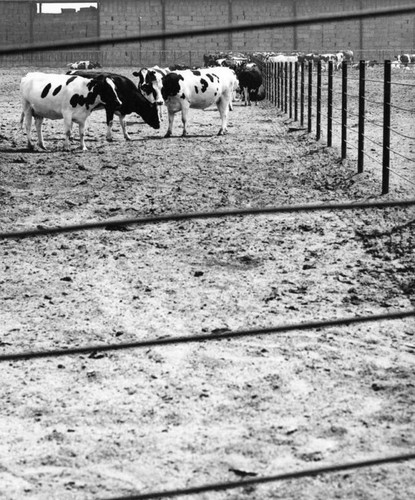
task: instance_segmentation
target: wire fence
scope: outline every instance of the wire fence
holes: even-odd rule
[[[334,114],[333,99],[333,68],[329,64],[328,79],[328,99],[326,103],[326,113],[322,113],[322,79],[321,68],[317,67],[317,88],[313,88],[313,77],[312,66],[308,66],[308,82],[307,91],[304,82],[305,68],[297,65],[293,68],[271,65],[265,67],[268,97],[292,117],[300,118],[302,126],[307,119],[308,132],[312,131],[312,106],[316,102],[316,139],[321,140],[322,129],[321,116],[327,116],[327,142],[332,144]],[[412,317],[415,311],[404,311],[367,317],[357,317],[287,325],[252,331],[247,330],[177,338],[167,338],[127,344],[87,346],[83,347],[6,354],[0,355],[0,361],[15,361],[100,351],[117,350],[192,342],[211,341],[246,336],[288,332],[338,325]],[[401,208],[415,205],[415,200],[367,203],[329,204],[276,207],[254,210],[232,210],[191,214],[173,214],[159,217],[115,220],[36,230],[5,232],[0,233],[0,239],[17,239],[130,224],[157,223],[185,219],[242,216],[268,213],[307,212],[321,210],[354,210],[392,207]],[[172,33],[161,33],[136,37],[89,40],[53,43],[53,49],[83,47],[93,44],[103,45],[174,38],[192,35],[273,28],[358,19],[366,17],[407,14],[415,11],[414,5],[401,8],[368,10],[355,13],[332,14],[239,26],[230,26]],[[116,500],[161,498],[215,491],[221,491],[251,485],[318,475],[415,459],[415,452],[405,454],[334,465],[233,482],[219,483],[184,489],[179,489],[111,498],[106,500]],[[336,111],[342,115],[340,121],[342,158],[346,158],[347,132],[350,128],[347,123],[347,97],[357,98],[359,102],[358,155],[358,170],[363,171],[363,155],[368,155],[362,143],[365,137],[364,127],[366,114],[361,112],[366,101],[364,93],[353,95],[347,93],[347,66],[343,65],[342,82],[342,107]],[[389,189],[388,177],[390,169],[389,153],[394,151],[391,147],[389,134],[402,133],[390,127],[390,63],[385,62],[384,99],[385,116],[382,125],[384,133],[383,148],[383,160],[384,178],[382,192],[387,193]],[[31,46],[0,49],[0,55],[9,55],[21,53],[31,53],[52,48],[51,44],[40,44]],[[359,87],[365,84],[363,65],[360,65]],[[414,110],[405,110],[411,114]]]
[[[376,159],[366,151],[365,144],[366,139],[379,147],[382,158],[382,195],[390,192],[390,172],[398,172],[391,160],[391,153],[401,157],[406,161],[406,167],[415,171],[415,157],[413,144],[415,140],[413,125],[415,121],[415,109],[397,105],[393,90],[395,85],[401,85],[415,93],[415,83],[393,82],[391,61],[385,61],[382,66],[383,70],[383,80],[366,79],[366,61],[362,60],[359,64],[359,78],[349,78],[350,63],[343,61],[340,76],[334,76],[334,61],[328,62],[328,72],[322,71],[322,64],[283,62],[265,62],[257,60],[265,76],[268,99],[285,113],[303,126],[307,125],[308,133],[316,132],[316,140],[321,140],[324,134],[322,116],[326,119],[326,142],[329,147],[333,146],[333,135],[337,134],[340,140],[341,159],[345,161],[348,156],[348,148],[357,151],[357,171],[362,174],[365,165],[364,158],[371,158],[377,164]],[[379,89],[369,92],[368,83],[383,85],[383,101],[372,99],[372,94],[379,95]],[[408,184],[415,186],[415,175],[406,176],[399,172],[398,176]],[[348,118],[358,118],[357,130],[348,124]],[[373,134],[366,124],[381,130],[381,134]],[[355,142],[348,141],[348,132],[355,134]],[[405,125],[402,125],[401,115],[396,112],[404,112],[406,117]],[[334,106],[335,100],[334,95],[341,103],[341,107]],[[405,130],[398,130],[392,123],[400,124]],[[327,87],[327,94],[323,97],[323,87]],[[302,84],[299,88],[297,83],[300,77]],[[374,114],[377,118],[368,118]],[[354,87],[349,90],[351,83]],[[332,125],[337,124],[337,128]]]

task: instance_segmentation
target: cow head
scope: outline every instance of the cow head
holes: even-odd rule
[[[150,126],[155,129],[160,129],[160,120],[159,116],[158,107],[155,103],[149,102],[137,89],[137,91],[134,97],[134,109],[137,114]]]
[[[141,71],[138,75],[139,77],[139,82],[138,87],[143,95],[149,102],[154,103],[160,106],[164,104],[161,89],[162,91],[162,85],[161,78],[158,77],[157,73],[153,70],[146,69]],[[135,72],[134,75],[137,76]]]

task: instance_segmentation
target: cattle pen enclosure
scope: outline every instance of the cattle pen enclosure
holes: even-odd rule
[[[404,452],[414,448],[414,398],[413,365],[415,349],[413,318],[182,345],[2,363],[1,398],[3,402],[0,451],[0,499],[55,498],[62,500],[101,498],[265,475],[308,466]],[[102,344],[244,329],[404,310],[414,305],[413,207],[347,211],[333,211],[252,216],[112,228],[28,239],[1,241],[1,346],[3,353]],[[267,100],[247,108],[237,101],[229,119],[229,134],[218,138],[219,114],[216,109],[190,110],[189,137],[181,138],[178,118],[172,138],[162,139],[168,123],[166,114],[160,131],[154,131],[133,115],[128,118],[132,142],[125,142],[117,123],[113,143],[106,143],[103,111],[91,115],[86,141],[89,153],[62,151],[62,123],[46,122],[44,133],[49,152],[28,152],[20,125],[19,79],[32,67],[1,70],[1,231],[149,215],[322,202],[380,200],[379,176],[374,167],[357,174],[354,160],[341,161],[338,151],[316,141]],[[319,477],[193,496],[208,499],[325,498],[414,499],[413,461]],[[412,186],[397,176],[391,184],[389,199],[407,199],[413,192]],[[132,68],[113,68],[130,77]]]

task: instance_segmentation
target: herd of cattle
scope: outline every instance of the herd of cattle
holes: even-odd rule
[[[90,71],[101,67],[97,62],[81,61],[68,65],[71,69],[65,74],[55,74],[35,72],[29,73],[21,79],[21,89],[23,108],[21,115],[21,126],[25,125],[29,150],[34,148],[31,138],[31,124],[34,117],[37,132],[39,148],[45,149],[42,132],[43,118],[64,120],[65,141],[64,146],[69,151],[73,123],[79,124],[80,145],[83,150],[87,150],[84,139],[85,123],[91,112],[102,109],[106,112],[107,140],[111,141],[114,115],[118,115],[125,140],[131,140],[126,128],[125,116],[135,112],[152,128],[159,129],[162,116],[162,106],[166,105],[168,112],[168,126],[165,138],[172,135],[175,114],[181,112],[183,127],[183,136],[187,136],[187,125],[189,108],[204,109],[216,103],[222,123],[217,135],[225,134],[227,130],[228,114],[238,91],[245,105],[251,105],[251,100],[256,103],[265,97],[262,75],[257,63],[278,62],[321,63],[324,69],[331,60],[335,69],[339,69],[344,61],[355,66],[351,49],[339,52],[319,54],[312,53],[308,54],[255,53],[248,56],[240,53],[218,52],[204,56],[204,68],[188,68],[182,65],[163,68],[157,66],[141,69],[131,74],[138,79],[136,83],[124,76],[99,70]],[[403,54],[396,57],[396,63],[404,67],[415,64],[415,54]],[[376,61],[366,61],[368,66],[375,65]]]
[[[73,122],[79,125],[80,145],[83,150],[87,150],[84,139],[85,122],[93,111],[104,109],[106,113],[107,140],[111,141],[114,115],[118,115],[125,140],[131,139],[126,129],[125,116],[135,112],[152,128],[159,129],[162,115],[162,105],[166,105],[168,112],[168,127],[165,137],[172,135],[175,114],[181,112],[183,127],[183,136],[187,136],[187,125],[189,108],[204,109],[216,103],[220,114],[221,124],[218,135],[226,134],[227,130],[228,115],[238,88],[244,93],[245,105],[250,105],[250,99],[258,100],[264,97],[265,93],[261,93],[262,81],[261,73],[255,64],[251,63],[240,67],[237,71],[225,66],[193,69],[161,68],[157,66],[150,68],[142,68],[132,75],[138,78],[137,84],[127,77],[114,73],[84,69],[72,69],[64,74],[55,74],[36,72],[29,73],[22,78],[20,86],[23,106],[20,123],[25,127],[29,150],[34,148],[31,138],[31,125],[34,118],[40,148],[45,149],[42,131],[43,119],[63,119],[65,136],[64,149],[69,150]],[[78,68],[88,66],[84,62],[76,63]]]

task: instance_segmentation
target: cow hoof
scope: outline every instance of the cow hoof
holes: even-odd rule
[[[108,137],[106,138],[107,142],[113,142],[113,138],[112,137]]]
[[[164,138],[168,138],[171,137],[171,132],[167,132],[164,136]]]
[[[220,129],[217,135],[219,136],[224,135],[228,134],[227,133],[227,130],[221,129]]]

